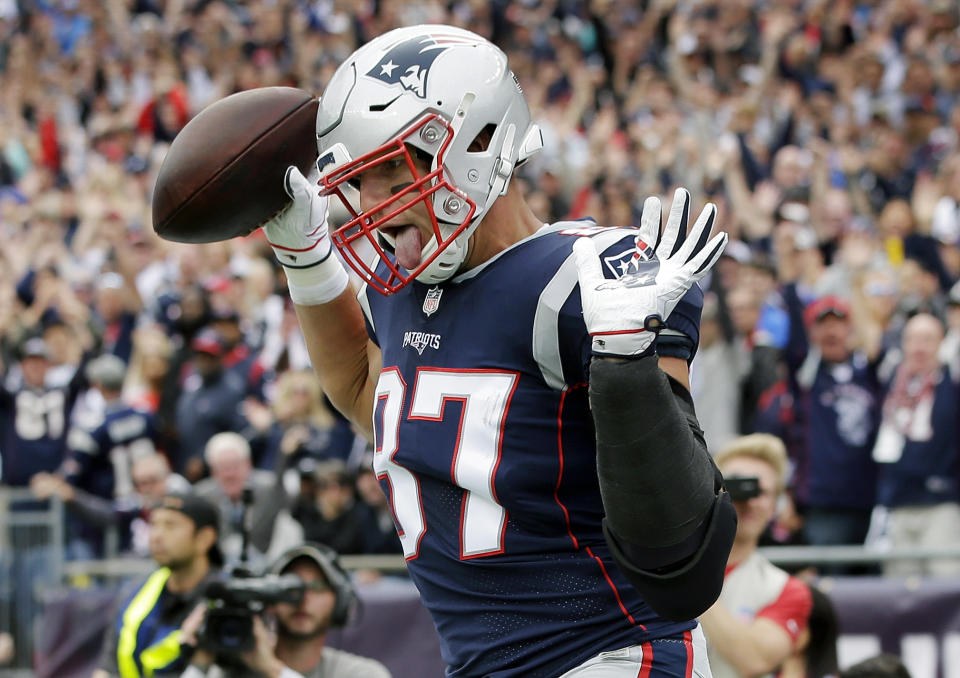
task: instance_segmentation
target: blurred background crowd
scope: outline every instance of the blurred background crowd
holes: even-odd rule
[[[238,557],[243,488],[253,487],[251,543],[260,554],[273,554],[305,538],[329,544],[342,553],[399,553],[388,505],[370,468],[371,450],[327,404],[312,373],[279,267],[261,235],[201,246],[165,242],[152,233],[150,196],[165,151],[179,130],[207,104],[239,90],[276,84],[300,87],[318,95],[343,56],[390,27],[418,23],[452,23],[489,37],[506,51],[545,136],[545,150],[522,169],[521,182],[544,222],[589,216],[602,225],[636,225],[644,198],[687,187],[698,204],[713,200],[732,242],[705,288],[703,323],[691,379],[698,412],[712,450],[741,434],[762,431],[780,436],[791,455],[789,493],[767,538],[770,543],[960,545],[960,286],[960,34],[957,2],[950,0],[466,0],[399,2],[395,0],[0,0],[0,483],[68,502],[68,552],[79,559],[103,554],[103,528],[119,525],[121,552],[146,554],[144,510],[166,490],[191,484],[221,505],[226,552]],[[890,573],[958,574],[957,561],[891,562]]]

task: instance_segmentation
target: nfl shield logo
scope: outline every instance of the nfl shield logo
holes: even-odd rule
[[[422,310],[428,317],[438,310],[441,297],[443,290],[435,286],[427,291]]]

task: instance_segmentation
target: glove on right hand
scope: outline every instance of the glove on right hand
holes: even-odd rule
[[[278,260],[285,267],[291,298],[297,305],[313,305],[329,302],[338,296],[346,287],[349,279],[343,266],[333,252],[328,227],[328,203],[326,198],[319,195],[317,184],[319,173],[315,166],[310,173],[310,178],[305,178],[295,166],[289,166],[285,175],[283,187],[293,202],[261,227]]]

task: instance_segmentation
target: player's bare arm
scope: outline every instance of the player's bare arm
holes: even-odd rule
[[[313,367],[325,392],[333,405],[351,421],[369,440],[372,436],[372,419],[373,391],[380,369],[380,352],[377,346],[368,340],[363,318],[352,287],[348,286],[346,290],[331,302],[319,305],[296,305],[296,311]]]

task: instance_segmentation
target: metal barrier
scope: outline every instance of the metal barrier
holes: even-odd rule
[[[872,564],[898,560],[923,560],[945,558],[960,559],[960,544],[938,548],[878,550],[856,545],[842,546],[785,546],[763,547],[758,550],[775,564],[782,566],[829,564]],[[84,561],[69,561],[63,565],[63,575],[68,578],[84,576],[113,580],[136,576],[147,576],[156,566],[152,560],[136,558],[115,558],[111,559]],[[379,555],[345,554],[340,557],[341,564],[348,570],[373,570],[393,574],[406,572],[406,563],[402,555],[396,554]]]
[[[30,675],[22,672],[32,665],[35,631],[41,616],[42,599],[41,592],[59,586],[63,580],[64,548],[64,523],[62,502],[57,498],[39,502],[27,488],[0,488],[0,630],[7,631],[14,637],[15,653],[13,661],[1,669],[5,675]]]
[[[759,551],[776,565],[787,566],[826,564],[872,564],[903,560],[960,559],[960,543],[951,546],[899,549],[879,549],[856,545],[816,546],[780,546],[759,548]]]

